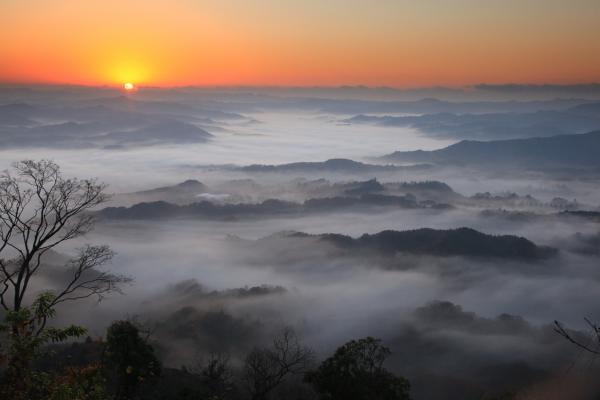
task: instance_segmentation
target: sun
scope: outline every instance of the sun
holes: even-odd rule
[[[123,86],[124,90],[129,91],[133,91],[135,89],[135,85],[134,84],[130,82],[127,82],[123,84]]]

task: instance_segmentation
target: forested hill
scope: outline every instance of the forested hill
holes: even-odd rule
[[[387,230],[374,234],[365,234],[357,238],[338,234],[323,234],[314,236],[301,233],[291,234],[297,236],[314,237],[332,243],[337,247],[357,252],[374,252],[382,254],[393,254],[399,252],[440,256],[464,256],[530,260],[546,258],[556,253],[555,249],[537,245],[526,238],[510,235],[489,235],[470,228],[464,228],[441,230],[426,228],[404,231]]]
[[[534,167],[583,167],[600,168],[600,130],[584,134],[564,135],[550,137],[491,141],[486,142],[465,140],[442,149],[431,151],[399,151],[386,155],[382,159],[386,161],[428,163],[463,165],[498,165]]]

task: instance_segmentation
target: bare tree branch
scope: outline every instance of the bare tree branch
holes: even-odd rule
[[[585,344],[581,341],[577,339],[570,333],[567,330],[560,322],[554,320],[554,331],[576,346],[588,352],[596,355],[600,355],[600,328],[596,324],[591,322],[588,318],[583,318],[592,330],[593,335],[595,335],[596,348],[590,347],[590,344]]]
[[[300,345],[297,336],[291,328],[285,328],[273,341],[272,348],[256,348],[250,352],[246,358],[244,368],[244,378],[247,384],[253,400],[263,400],[290,375],[300,374],[305,371],[310,366],[314,359],[314,353],[310,348]]]
[[[19,311],[23,306],[32,281],[44,266],[44,256],[63,243],[86,234],[93,228],[95,220],[90,211],[109,199],[104,192],[107,186],[92,179],[81,180],[63,177],[58,164],[48,160],[35,161],[25,160],[14,164],[12,170],[0,174],[0,304],[5,311]],[[120,286],[130,281],[127,277],[97,270],[112,259],[114,253],[106,246],[95,246],[87,245],[65,265],[70,277],[63,288],[56,291],[52,300],[45,306],[52,307],[61,303],[95,296],[99,301],[108,293],[120,291]],[[38,331],[42,331],[46,324],[45,320],[40,323]]]

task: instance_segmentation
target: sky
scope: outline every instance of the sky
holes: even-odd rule
[[[0,83],[42,83],[100,85],[119,85],[125,82],[156,86],[223,85],[321,86],[356,85],[405,87],[442,86],[461,86],[479,83],[579,83],[600,81],[600,2],[596,0],[368,0],[216,0],[0,0]]]

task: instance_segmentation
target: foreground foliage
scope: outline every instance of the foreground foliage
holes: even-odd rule
[[[389,349],[381,344],[381,340],[369,337],[358,340],[353,340],[345,344],[336,350],[335,354],[324,361],[317,370],[311,372],[306,375],[306,380],[313,385],[320,398],[324,400],[404,400],[409,399],[409,382],[405,379],[394,375],[383,367],[384,360],[391,354]]]

